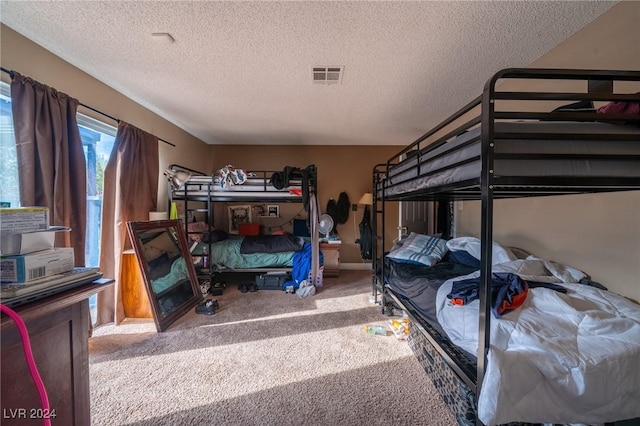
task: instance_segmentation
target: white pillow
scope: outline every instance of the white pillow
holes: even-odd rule
[[[448,240],[446,243],[448,250],[453,251],[465,251],[476,259],[481,260],[481,243],[479,239],[474,237],[459,237]],[[492,265],[511,261],[517,259],[517,257],[509,248],[501,246],[500,244],[494,241],[492,247]]]

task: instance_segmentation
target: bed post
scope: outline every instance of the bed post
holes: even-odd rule
[[[378,210],[377,199],[378,177],[377,169],[379,165],[373,166],[372,175],[372,215],[371,219],[372,233],[372,261],[371,265],[372,271],[372,288],[371,301],[374,305],[378,303],[377,279],[378,253]]]
[[[385,273],[386,275],[384,258],[385,250],[386,222],[386,204],[385,200],[386,196],[385,186],[388,181],[384,180],[382,181],[381,196],[381,216],[380,235],[382,236],[381,241],[381,255],[376,255],[380,261],[380,279],[381,293],[380,297],[381,313],[385,314],[386,295],[385,282]],[[389,168],[389,163],[387,162],[384,166],[384,173],[387,173]],[[376,238],[376,245],[377,243],[377,236]]]
[[[319,255],[320,251],[319,244],[319,231],[318,227],[319,223],[319,213],[317,195],[317,169],[314,164],[306,168],[307,173],[305,173],[303,185],[306,185],[308,189],[307,198],[303,203],[307,203],[309,215],[309,219],[311,240],[312,259],[311,263],[310,278],[313,285],[317,285],[320,280],[320,264]]]
[[[481,260],[479,298],[479,322],[476,387],[476,408],[478,404],[478,399],[482,389],[482,384],[487,364],[487,358],[490,345],[490,325],[491,321],[490,314],[491,288],[492,261],[493,221],[493,176],[494,166],[493,162],[494,144],[493,140],[494,126],[494,116],[495,106],[494,101],[495,85],[501,74],[499,73],[487,82],[482,97],[481,136],[481,155],[482,159],[481,182]],[[481,421],[477,419],[475,424],[482,425]]]

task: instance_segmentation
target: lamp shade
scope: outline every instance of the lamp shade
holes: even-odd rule
[[[178,190],[183,188],[184,184],[190,179],[192,175],[190,172],[181,170],[177,171],[166,169],[164,172],[164,174],[168,179],[174,189]]]
[[[373,204],[373,200],[372,193],[364,193],[358,202],[358,204],[365,205],[371,205]]]

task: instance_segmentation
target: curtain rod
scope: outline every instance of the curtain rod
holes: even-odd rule
[[[94,108],[82,103],[79,103],[79,105],[92,111],[102,115],[118,123],[120,123],[121,120]],[[14,72],[3,67],[0,67],[1,71],[6,73],[10,75],[12,79],[14,75]],[[159,141],[169,145],[173,147],[177,146],[176,145],[172,143],[162,139],[158,138]]]

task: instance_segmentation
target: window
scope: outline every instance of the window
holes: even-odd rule
[[[117,129],[85,115],[78,113],[77,120],[85,155],[87,179],[87,216],[85,244],[85,258],[86,266],[99,266],[101,227],[101,217],[104,183],[104,170],[107,164],[115,139]],[[92,295],[89,300],[92,323],[96,322],[97,295]]]
[[[101,214],[103,191],[103,182],[104,171],[114,144],[117,128],[79,113],[77,119],[85,155],[87,175],[87,225],[85,250],[86,266],[99,267],[99,253],[101,230]],[[10,86],[4,82],[0,82],[0,201],[5,206],[20,207],[19,190],[18,165],[11,107]],[[93,320],[95,321],[96,296],[91,296],[90,305]]]
[[[19,192],[18,169],[15,140],[11,107],[10,88],[9,84],[0,81],[0,201],[3,206],[19,206]]]
[[[103,194],[104,172],[115,140],[116,128],[79,113],[77,119],[85,155],[87,178],[87,227],[85,253],[87,266],[99,266],[99,256],[102,200]]]

